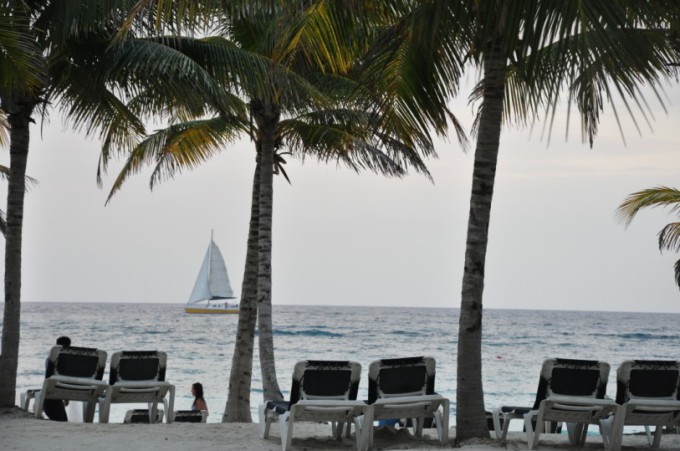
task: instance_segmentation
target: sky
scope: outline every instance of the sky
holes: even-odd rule
[[[572,114],[567,140],[566,110],[559,110],[549,141],[540,130],[508,126],[503,129],[492,210],[484,295],[484,308],[663,312],[680,313],[680,291],[674,282],[673,265],[680,255],[658,252],[656,233],[677,217],[665,210],[642,211],[628,228],[616,220],[616,208],[630,192],[659,185],[680,187],[680,87],[669,84],[665,94],[666,112],[652,94],[646,95],[653,115],[648,124],[639,116],[640,133],[619,104],[625,144],[611,109],[607,105],[593,149],[581,141],[578,116]],[[246,249],[255,146],[245,138],[202,166],[149,189],[149,170],[137,175],[105,206],[108,190],[121,163],[112,166],[101,190],[95,185],[99,142],[64,128],[57,111],[51,114],[49,125],[34,125],[27,173],[40,182],[27,195],[25,209],[22,302],[83,302],[184,303],[189,298],[212,231],[224,257],[235,292],[240,293]],[[415,173],[401,179],[390,179],[369,173],[357,174],[345,168],[308,161],[288,160],[287,168],[292,184],[279,177],[275,180],[273,228],[273,304],[285,304],[459,307],[474,148],[464,152],[454,138],[438,140],[438,158],[427,161],[435,183]],[[452,108],[468,131],[475,112],[464,95],[452,102]],[[0,163],[7,164],[9,157],[7,150],[0,153]],[[0,188],[2,203],[6,205],[6,185]]]

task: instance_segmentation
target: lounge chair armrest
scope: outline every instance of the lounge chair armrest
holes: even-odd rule
[[[382,404],[413,403],[431,402],[434,401],[443,401],[448,399],[438,394],[433,394],[431,395],[423,395],[411,396],[397,397],[381,398],[375,401],[375,405]]]
[[[120,381],[115,383],[112,387],[133,388],[138,388],[161,387],[169,387],[173,385],[164,381],[159,381],[149,380],[147,381]]]
[[[297,405],[307,407],[357,407],[368,408],[368,405],[361,401],[351,400],[301,400],[292,406]]]
[[[68,384],[73,385],[93,385],[105,387],[109,385],[105,382],[97,379],[89,378],[84,378],[65,376],[52,376],[44,381],[54,381],[60,383]]]
[[[560,404],[580,406],[615,406],[616,404],[614,400],[610,399],[604,399],[585,397],[567,396],[553,395],[546,398],[545,402],[550,402],[554,404]]]
[[[680,410],[680,401],[674,400],[646,399],[648,398],[632,398],[624,405],[639,408],[649,407],[657,409],[667,409]]]

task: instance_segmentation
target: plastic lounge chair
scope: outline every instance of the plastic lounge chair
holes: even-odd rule
[[[290,450],[294,425],[298,421],[331,422],[332,434],[335,439],[341,440],[343,427],[347,422],[347,433],[350,433],[351,424],[354,423],[356,428],[356,445],[358,450],[362,450],[365,444],[361,419],[370,408],[366,403],[356,400],[361,373],[361,366],[358,362],[342,361],[309,361],[296,362],[293,372],[292,385],[289,401],[266,401],[259,408],[259,429],[261,438],[265,439],[269,437],[269,430],[272,422],[278,420],[280,429],[282,447],[284,451]]]
[[[524,415],[532,411],[538,410],[542,401],[552,394],[571,394],[567,387],[562,393],[563,380],[568,377],[574,366],[583,360],[561,359],[549,359],[543,362],[534,403],[532,407],[524,406],[503,406],[493,409],[492,414],[493,428],[497,439],[502,440],[506,439],[509,428],[510,422],[515,419],[524,419]],[[550,432],[553,433],[560,431],[560,424],[553,421],[550,425]],[[583,368],[588,369],[592,367],[595,362],[588,361],[584,363]],[[549,386],[553,379],[553,371],[555,372],[554,379],[555,383],[553,387]],[[566,372],[562,372],[564,368],[569,368]],[[605,396],[603,391],[600,397]],[[596,373],[590,373],[593,377]]]
[[[208,411],[206,410],[179,410],[174,412],[174,422],[202,423],[207,423]]]
[[[369,383],[368,402],[371,407],[369,413],[370,417],[365,420],[369,426],[367,434],[369,447],[373,446],[373,429],[372,425],[374,420],[383,420],[398,419],[411,420],[414,436],[420,437],[426,421],[434,420],[440,442],[444,445],[448,440],[449,418],[449,407],[450,403],[448,399],[434,392],[436,360],[431,357],[411,357],[407,358],[385,359],[372,362],[369,366]]]
[[[166,353],[161,351],[124,351],[113,353],[111,359],[109,384],[104,395],[100,398],[99,423],[108,423],[111,404],[118,403],[149,403],[149,418],[157,418],[158,404],[163,402],[165,409],[167,422],[171,423],[173,419],[171,414],[174,404],[175,386],[165,381],[166,364],[167,360]]]
[[[659,447],[664,426],[680,426],[680,411],[679,390],[678,386],[680,382],[680,362],[674,361],[652,361],[636,360],[623,362],[617,370],[617,390],[616,401],[618,405],[615,414],[601,421],[605,431],[609,435],[610,449],[617,451],[621,448],[624,426],[630,425],[645,426],[650,446],[654,448]],[[649,426],[657,426],[653,438],[649,430]]]
[[[574,445],[583,446],[586,438],[588,426],[595,423],[600,427],[599,420],[611,414],[617,408],[613,399],[605,399],[606,388],[610,367],[607,363],[598,361],[563,359],[548,359],[543,363],[536,402],[532,410],[524,414],[525,426],[529,449],[534,449],[538,446],[540,435],[543,431],[546,422],[563,422],[567,424],[569,442]],[[606,448],[608,435],[602,433],[601,427],[601,433]],[[510,418],[506,418],[505,429]]]
[[[49,399],[59,400],[80,401],[85,402],[83,418],[85,422],[92,422],[98,398],[108,386],[102,381],[107,355],[106,351],[90,348],[55,346],[51,348],[47,364],[46,377],[41,390],[30,390],[35,398],[34,413],[37,419],[42,417],[44,401]],[[25,394],[22,401],[27,409],[30,398]]]
[[[163,419],[164,414],[162,410],[157,411],[157,415],[155,420],[153,421],[150,420],[149,411],[148,409],[135,409],[131,410],[128,410],[124,418],[124,424],[135,423],[161,423]]]

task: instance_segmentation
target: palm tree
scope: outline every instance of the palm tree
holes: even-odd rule
[[[442,108],[440,98],[452,84],[458,84],[463,67],[468,63],[480,69],[481,79],[470,98],[481,103],[475,123],[476,142],[458,333],[456,422],[457,440],[488,436],[483,397],[481,356],[483,297],[489,224],[502,125],[506,122],[530,123],[545,117],[551,126],[558,104],[576,105],[583,133],[592,146],[605,101],[619,118],[612,100],[622,98],[631,117],[635,105],[643,116],[644,97],[640,90],[642,84],[657,89],[664,78],[673,74],[673,66],[678,64],[678,48],[671,45],[672,30],[677,30],[680,7],[677,1],[632,2],[628,1],[592,2],[535,0],[519,2],[493,0],[473,2],[432,0],[418,3],[394,1],[407,11],[381,42],[382,51],[376,50],[367,70],[392,76],[394,86],[411,86],[415,74],[429,81],[429,89],[411,90],[416,108]],[[405,55],[420,55],[417,67],[395,64],[395,59]]]
[[[674,212],[680,211],[680,190],[673,188],[662,186],[652,188],[643,190],[628,195],[618,208],[617,211],[619,218],[624,221],[626,226],[630,224],[639,211],[644,208],[653,207],[668,207]],[[680,223],[674,222],[666,225],[658,234],[658,245],[660,251],[667,250],[671,250],[676,252],[680,251]],[[674,264],[676,285],[680,286],[680,259]]]
[[[32,32],[29,11],[22,2],[4,2],[0,8],[0,26],[3,32],[0,36],[0,108],[5,126],[9,129],[10,167],[8,177],[7,217],[3,230],[5,237],[5,299],[2,338],[2,346],[0,354],[0,406],[14,406],[15,399],[20,327],[21,251],[23,212],[23,201],[25,189],[25,172],[29,133],[28,127],[31,115],[37,103],[44,81],[46,64],[40,53]]]
[[[409,166],[426,173],[420,154],[433,154],[433,144],[428,131],[389,104],[374,105],[367,96],[357,97],[357,84],[348,75],[350,58],[344,54],[356,52],[348,43],[356,34],[345,31],[346,53],[319,49],[318,36],[313,33],[319,23],[328,24],[329,12],[316,8],[324,2],[311,2],[303,8],[297,3],[291,8],[283,4],[273,9],[256,10],[247,14],[222,17],[222,36],[196,40],[185,38],[165,39],[164,43],[199,61],[243,103],[239,113],[176,122],[142,141],[132,150],[112,189],[112,195],[129,176],[146,163],[155,162],[151,184],[208,159],[239,133],[249,133],[255,143],[256,163],[249,234],[239,322],[230,379],[230,389],[223,421],[251,421],[249,395],[255,315],[258,319],[264,399],[278,399],[282,397],[276,378],[271,315],[271,239],[274,171],[281,168],[281,150],[285,148],[297,156],[314,156],[324,161],[337,160],[356,170],[367,169],[389,175],[401,176]],[[324,37],[333,36],[332,30],[326,28]],[[339,48],[330,37],[324,41]],[[377,122],[380,117],[389,117],[389,121]]]
[[[151,56],[143,52],[153,50],[153,44],[147,44],[140,50],[139,41],[134,39],[134,34],[121,45],[111,45],[114,34],[127,17],[126,13],[138,2],[134,0],[63,2],[44,0],[20,1],[3,2],[0,9],[0,109],[8,127],[10,156],[5,242],[5,300],[0,361],[0,406],[14,406],[15,400],[20,328],[21,261],[24,197],[26,190],[26,166],[29,148],[30,126],[37,112],[47,114],[49,104],[59,105],[73,127],[92,133],[99,131],[113,145],[145,133],[143,125],[108,89],[108,83],[115,78],[119,85],[134,92],[142,81],[147,89],[176,89],[179,96],[189,96],[189,92],[199,91],[208,98],[212,88],[216,105],[223,105],[215,86],[205,83],[189,88],[177,82],[178,74],[161,73],[159,78],[144,77],[141,70],[135,72],[129,68],[149,67],[165,54],[161,51]],[[130,24],[130,28],[139,33],[154,30],[148,23],[140,20]],[[195,66],[182,66],[182,75],[200,77],[192,72]],[[154,66],[154,75],[159,76],[160,69]],[[179,105],[178,110],[191,107]]]

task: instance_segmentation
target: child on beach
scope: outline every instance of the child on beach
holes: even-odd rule
[[[207,404],[204,397],[203,387],[201,383],[197,382],[193,384],[192,383],[191,392],[195,398],[191,408],[192,411],[201,411],[205,410],[207,413],[208,409]]]

